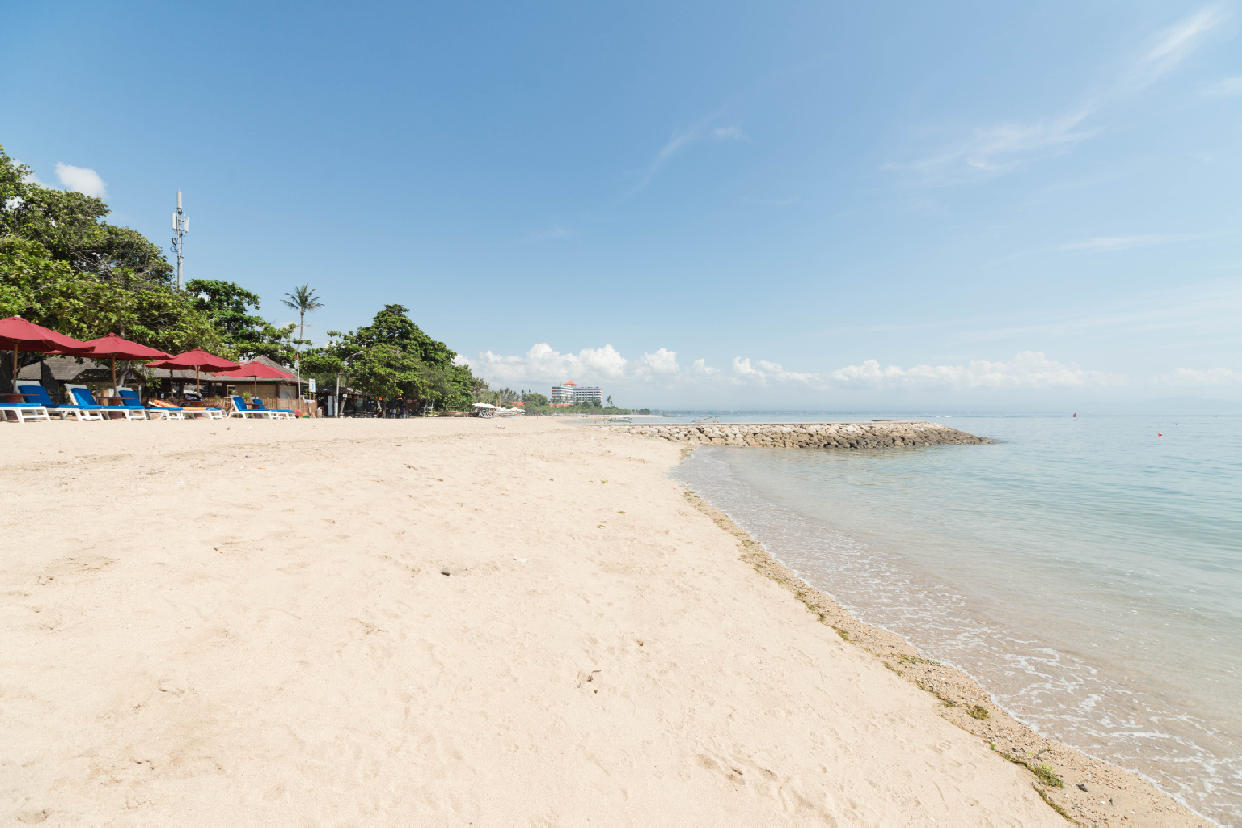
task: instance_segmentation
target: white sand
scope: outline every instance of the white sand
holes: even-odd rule
[[[935,701],[832,633],[782,588],[739,561],[736,541],[687,503],[665,473],[678,458],[678,446],[550,421],[422,420],[210,423],[61,423],[0,426],[0,734],[0,819],[54,822],[397,822],[775,822],[1064,824],[1031,788],[1030,776],[938,716]]]

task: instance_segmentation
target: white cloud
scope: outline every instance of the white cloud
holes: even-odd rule
[[[885,164],[885,170],[913,172],[931,181],[960,178],[964,176],[979,177],[997,174],[1028,165],[1039,159],[1067,151],[1080,142],[1094,136],[1098,130],[1083,125],[1093,111],[1084,107],[1052,119],[1028,123],[1003,123],[974,130],[971,134],[931,155],[910,162]]]
[[[612,346],[607,344],[599,348],[585,348],[576,353],[563,353],[556,351],[547,343],[537,343],[523,355],[500,355],[489,350],[482,353],[475,359],[467,360],[473,372],[496,384],[522,384],[527,383],[554,384],[577,379],[591,381],[601,378],[616,379],[624,376],[627,360]]]
[[[713,130],[712,135],[716,140],[733,141],[749,142],[749,138],[741,128],[736,126],[730,126],[726,127],[718,127]]]
[[[698,127],[686,131],[675,132],[667,142],[662,146],[648,166],[641,179],[628,193],[632,195],[648,186],[655,176],[665,164],[679,152],[694,142],[698,137]]]
[[[688,131],[674,132],[669,141],[664,144],[658,152],[654,160],[654,164],[663,164],[683,149],[698,139],[697,130],[693,129]]]
[[[653,353],[644,353],[640,361],[642,370],[657,375],[671,375],[676,374],[680,371],[675,352],[662,347]]]
[[[1226,20],[1227,16],[1219,6],[1208,6],[1181,20],[1161,33],[1152,47],[1145,55],[1143,61],[1151,70],[1153,79],[1165,74],[1174,68],[1197,48],[1204,36]]]
[[[765,360],[756,360],[735,356],[732,361],[732,365],[735,381],[753,382],[764,386],[769,382],[789,382],[808,385],[813,385],[821,381],[817,374],[788,371],[779,364]]]
[[[578,359],[583,369],[603,376],[607,378],[617,378],[623,376],[627,360],[608,343],[601,348],[591,349],[584,349],[579,352]]]
[[[891,365],[883,368],[876,359],[834,370],[826,378],[835,386],[859,388],[934,387],[957,389],[1033,389],[1057,387],[1080,387],[1092,384],[1113,384],[1120,378],[1048,359],[1044,353],[1027,351],[1018,354],[1010,361],[973,360],[967,363],[932,365],[922,364],[907,368]]]
[[[1124,378],[1052,360],[1040,352],[1024,351],[1008,361],[973,360],[963,363],[900,365],[883,365],[874,359],[824,372],[792,371],[773,361],[735,356],[727,374],[710,367],[701,358],[693,361],[688,372],[681,368],[675,352],[663,347],[643,354],[638,360],[628,360],[610,345],[564,353],[556,351],[548,343],[538,343],[523,355],[502,355],[487,351],[468,362],[473,372],[494,385],[521,387],[558,384],[567,380],[591,384],[607,382],[615,385],[662,382],[677,377],[700,388],[705,384],[727,386],[783,386],[805,390],[851,390],[938,389],[958,390],[1075,388],[1118,384]]]
[[[717,374],[717,369],[711,367],[707,365],[704,359],[700,358],[693,361],[691,369],[692,373],[697,376],[701,376],[705,377]]]
[[[55,169],[56,174],[62,186],[68,190],[78,192],[88,196],[103,198],[106,194],[105,183],[95,170],[57,162]]]
[[[519,365],[529,371],[531,375],[550,381],[562,382],[571,379],[580,363],[576,355],[556,352],[546,343],[535,344],[527,353],[523,364],[520,357],[508,357],[509,363]]]
[[[1050,360],[1041,352],[1021,352],[1010,361],[975,360],[958,364],[920,364],[908,367],[894,365],[882,366],[876,359],[836,369],[824,374],[790,371],[771,361],[735,357],[732,364],[734,382],[755,384],[786,383],[822,389],[832,388],[881,390],[902,388],[979,389],[1031,389],[1061,387],[1080,387],[1092,384],[1112,384],[1119,378]]]
[[[1203,88],[1202,92],[1206,95],[1216,97],[1229,97],[1242,95],[1242,76],[1234,76],[1221,79]]]
[[[1096,237],[1082,241],[1061,245],[1057,250],[1066,251],[1113,252],[1149,246],[1193,240],[1202,237],[1195,234],[1162,235],[1158,234],[1142,234],[1136,235],[1105,237]]]
[[[884,169],[914,173],[933,183],[972,180],[1024,167],[1037,160],[1070,151],[1078,144],[1098,134],[1100,128],[1087,126],[1087,120],[1109,105],[1136,93],[1167,75],[1200,46],[1208,35],[1229,17],[1219,5],[1203,8],[1156,35],[1143,52],[1124,61],[1126,67],[1102,86],[1103,90],[1086,99],[1094,102],[1069,110],[1052,119],[1019,121],[979,128],[935,152],[913,161],[885,164]],[[1242,80],[1228,77],[1218,85],[1216,94],[1238,94],[1242,89]]]
[[[1079,129],[1091,112],[1085,109],[1064,115],[1054,119],[1030,124],[1002,124],[976,131],[972,141],[964,153],[964,160],[973,167],[984,169],[995,169],[1024,161],[1028,156],[1073,145],[1095,133],[1091,130]]]
[[[738,126],[728,126],[711,128],[710,123],[719,117],[720,113],[716,111],[687,129],[674,131],[668,141],[663,145],[649,164],[638,182],[628,191],[627,195],[633,195],[647,187],[662,168],[675,156],[694,144],[708,138],[720,141],[732,141],[749,142],[749,138]]]
[[[1242,372],[1227,368],[1198,369],[1182,368],[1172,374],[1163,376],[1161,380],[1167,383],[1180,385],[1211,386],[1242,384]]]
[[[893,365],[883,366],[876,360],[869,360],[821,374],[788,371],[778,364],[767,361],[736,357],[733,362],[734,374],[739,378],[765,384],[769,382],[789,382],[825,388],[884,389],[911,387],[964,389],[993,388],[1023,389],[1057,387],[1078,387],[1093,383],[1113,383],[1118,379],[1105,374],[1050,360],[1041,352],[1022,352],[1010,361],[973,360],[967,363],[934,365],[920,364],[909,367]]]

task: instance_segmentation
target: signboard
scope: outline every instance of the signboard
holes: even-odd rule
[[[315,394],[317,389],[316,386],[316,378],[308,378],[308,390],[310,394]]]

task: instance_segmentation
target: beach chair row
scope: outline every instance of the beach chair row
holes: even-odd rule
[[[197,418],[222,420],[227,417],[274,419],[295,419],[295,412],[287,409],[267,409],[257,397],[254,406],[248,406],[240,395],[230,396],[231,409],[226,411],[217,407],[188,407],[152,402],[144,406],[136,390],[118,387],[117,392],[122,401],[121,405],[100,405],[87,386],[67,384],[65,388],[74,402],[67,404],[56,404],[39,382],[18,380],[14,384],[15,391],[25,397],[25,402],[13,403],[0,403],[0,415],[7,421],[22,423],[29,421],[50,421],[54,415],[63,420],[71,417],[79,421],[102,421],[118,414],[127,420],[183,420],[187,418]]]

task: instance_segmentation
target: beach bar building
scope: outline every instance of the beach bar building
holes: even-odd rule
[[[262,399],[267,406],[273,408],[293,408],[297,400],[297,392],[298,382],[296,378],[270,378],[250,379],[242,377],[213,377],[213,382],[225,384],[225,394],[239,394],[249,399],[256,396]],[[277,370],[292,373],[291,369],[285,367],[267,357],[259,356],[245,362],[255,362]]]

